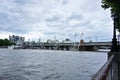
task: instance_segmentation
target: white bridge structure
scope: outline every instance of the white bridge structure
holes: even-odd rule
[[[86,45],[87,47],[87,45],[94,46],[111,46],[113,44],[110,42],[87,42],[83,44],[81,44],[81,46],[84,45],[82,46]]]
[[[81,43],[77,42],[65,43],[48,43],[43,42],[39,43],[25,43],[23,44],[23,48],[31,48],[44,49],[48,49],[55,50],[53,49],[60,50],[70,50],[75,49],[73,50],[87,51],[94,51],[99,49],[100,48],[105,48],[103,49],[108,48],[110,48],[112,44],[111,42],[89,42]]]

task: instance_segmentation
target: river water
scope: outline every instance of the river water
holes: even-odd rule
[[[107,59],[107,52],[93,52],[75,51],[66,51],[48,50],[32,50],[28,49],[22,50],[2,49],[0,49],[0,80],[89,80],[106,61]]]

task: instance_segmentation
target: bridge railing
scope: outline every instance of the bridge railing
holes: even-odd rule
[[[114,71],[115,72],[117,68],[117,64],[115,62],[114,56],[115,57],[113,54],[109,59],[97,73],[93,76],[91,80],[117,80],[113,77],[115,77]]]

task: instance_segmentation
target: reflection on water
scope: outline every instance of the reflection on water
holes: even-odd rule
[[[30,49],[22,50],[14,50],[4,49],[0,49],[0,80],[89,80],[100,67],[106,62],[107,58],[107,54],[104,52],[88,52],[70,51],[59,51],[41,50],[28,50]]]

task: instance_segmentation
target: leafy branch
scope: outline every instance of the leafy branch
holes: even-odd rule
[[[117,22],[116,20],[117,26],[116,27],[119,32],[120,32],[120,0],[102,0],[102,6],[101,4],[102,8],[106,9],[110,8],[111,12],[111,15],[115,14],[116,17],[117,15]]]

